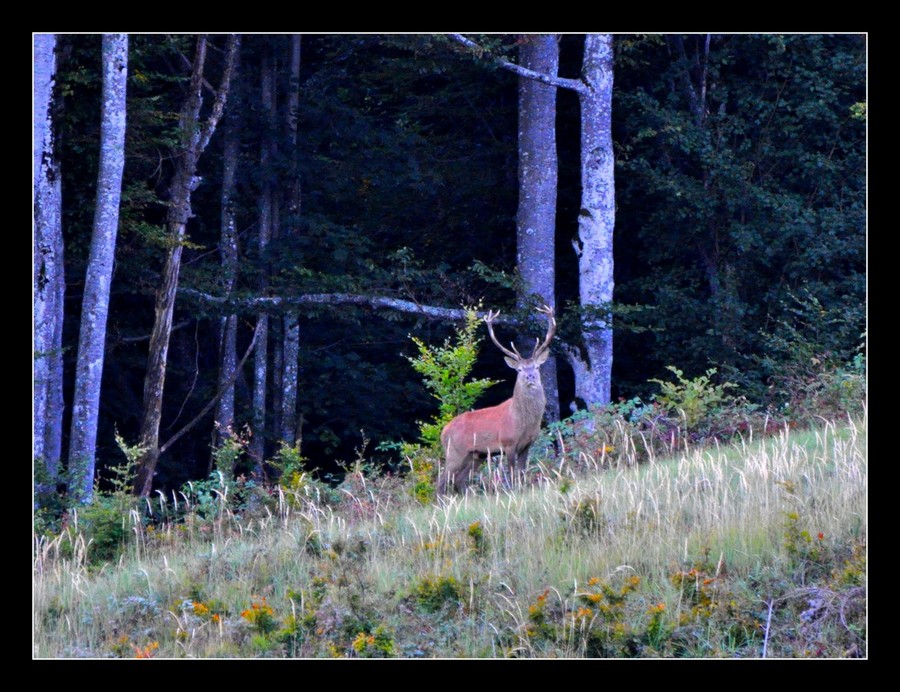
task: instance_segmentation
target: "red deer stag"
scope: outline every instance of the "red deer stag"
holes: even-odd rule
[[[499,343],[494,333],[492,323],[500,313],[491,311],[485,318],[491,340],[505,355],[505,362],[518,372],[513,396],[499,405],[460,414],[446,425],[440,436],[446,462],[438,483],[439,492],[445,494],[450,483],[460,492],[465,490],[482,456],[500,452],[506,457],[517,472],[525,472],[528,450],[538,436],[546,403],[539,367],[548,359],[550,343],[557,328],[552,307],[546,306],[537,310],[547,316],[549,321],[547,333],[542,344],[537,338],[532,356],[524,358],[511,342],[512,350],[507,349]]]

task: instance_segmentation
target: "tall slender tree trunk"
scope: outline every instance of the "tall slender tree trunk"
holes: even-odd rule
[[[86,503],[91,501],[96,461],[96,444],[109,298],[117,236],[123,172],[126,125],[126,98],[128,55],[128,34],[105,34],[102,39],[103,68],[101,148],[92,238],[83,299],[74,390],[68,462],[70,479],[70,493],[74,499]]]
[[[200,182],[196,175],[197,163],[221,117],[230,82],[234,56],[238,40],[235,36],[230,37],[221,86],[217,92],[211,113],[205,123],[199,122],[207,47],[207,36],[198,37],[189,90],[180,118],[180,142],[176,157],[177,163],[170,189],[169,210],[167,214],[167,228],[171,243],[165,260],[155,305],[155,319],[149,346],[148,366],[144,384],[143,411],[139,443],[145,450],[138,467],[135,488],[136,493],[146,497],[150,494],[159,456],[159,432],[168,349],[186,227],[192,215],[191,194]]]
[[[223,281],[226,296],[230,295],[236,285],[238,270],[239,248],[234,201],[235,181],[239,158],[239,112],[234,108],[225,117],[223,153],[223,176],[221,200],[221,242],[220,246]],[[214,419],[217,425],[213,435],[213,448],[217,449],[233,431],[234,425],[235,395],[234,378],[237,361],[237,314],[230,314],[220,318],[220,335],[218,389],[223,393],[216,406]],[[237,81],[240,61],[240,47],[236,46],[233,77]]]
[[[569,349],[567,354],[576,377],[576,395],[589,405],[606,405],[610,400],[613,347],[613,331],[608,309],[613,297],[613,235],[615,215],[614,160],[611,129],[611,117],[613,74],[612,35],[588,34],[585,39],[582,73],[583,89],[579,91],[581,118],[581,169],[582,195],[578,221],[579,233],[572,245],[578,258],[580,303],[583,311],[582,330],[584,357],[575,349]]]
[[[519,195],[517,217],[517,265],[523,281],[523,294],[518,298],[521,309],[534,302],[555,307],[555,232],[558,174],[556,135],[556,87],[519,76],[519,124],[518,137],[519,159]],[[522,37],[519,49],[519,64],[527,69],[557,77],[559,62],[559,44],[557,35],[535,35]],[[552,354],[542,368],[542,378],[547,402],[546,417],[548,421],[558,421],[560,416],[556,360]]]
[[[274,188],[272,178],[273,141],[276,125],[275,63],[271,48],[267,46],[263,56],[261,71],[262,105],[265,115],[266,131],[262,139],[261,150],[261,165],[263,180],[260,202],[260,217],[258,247],[263,269],[259,289],[264,292],[268,284],[266,254],[273,231]],[[257,318],[259,334],[254,355],[253,412],[253,435],[248,449],[258,475],[262,475],[266,444],[266,416],[268,365],[269,317],[266,313],[260,313]]]
[[[52,479],[58,475],[61,448],[62,426],[62,331],[64,290],[62,229],[61,222],[61,194],[59,165],[54,152],[55,134],[52,115],[53,93],[56,71],[56,36],[52,34],[39,34],[34,36],[34,43],[33,226],[33,459],[42,463]]]
[[[520,76],[546,84],[575,91],[579,95],[581,132],[581,176],[582,190],[578,238],[572,241],[579,264],[579,290],[582,313],[582,333],[583,349],[569,345],[563,348],[575,374],[576,396],[589,406],[601,406],[610,402],[611,385],[613,332],[609,310],[613,295],[613,234],[615,215],[614,176],[614,160],[611,132],[611,116],[613,73],[612,35],[588,34],[585,38],[581,78],[575,79],[563,78],[497,58],[496,63]],[[485,50],[461,34],[448,34],[452,40],[482,55]]]
[[[281,395],[280,438],[287,444],[293,446],[297,438],[297,410],[299,366],[299,320],[297,312],[291,312],[284,315],[282,375],[280,391]],[[288,234],[297,234],[301,209],[301,183],[298,170],[298,135],[297,112],[299,105],[299,87],[301,56],[301,36],[294,33],[291,37],[290,70],[291,77],[289,91],[287,117],[287,125],[291,150],[291,177],[288,194],[287,214],[285,227]]]

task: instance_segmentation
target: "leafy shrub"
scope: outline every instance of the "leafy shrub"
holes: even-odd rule
[[[456,330],[455,343],[451,344],[449,337],[442,346],[431,347],[415,337],[410,337],[419,349],[419,356],[409,359],[413,368],[423,377],[426,388],[439,402],[439,412],[432,421],[419,423],[422,439],[427,446],[435,447],[439,446],[441,429],[455,416],[470,409],[483,392],[497,382],[486,378],[467,380],[476,361],[481,339],[475,335],[481,322],[474,307],[466,311],[466,323]]]
[[[79,505],[72,510],[74,521],[65,530],[71,533],[76,531],[82,534],[88,547],[87,560],[89,564],[98,564],[102,562],[115,560],[132,537],[131,522],[142,522],[142,517],[137,510],[138,500],[131,493],[139,460],[145,452],[145,448],[128,445],[117,432],[114,439],[126,458],[123,462],[108,467],[110,491],[100,491],[99,482],[95,485],[92,502],[86,505]]]
[[[120,499],[102,494],[95,494],[93,501],[90,505],[85,505],[76,510],[77,524],[69,527],[70,531],[76,528],[84,535],[88,546],[88,563],[93,564],[115,560],[131,535],[131,530],[127,527],[128,515],[124,512]]]
[[[828,309],[809,291],[799,296],[791,294],[791,303],[784,306],[787,317],[779,321],[771,332],[762,333],[763,355],[753,358],[771,385],[770,403],[780,408],[794,420],[805,422],[814,417],[836,418],[860,412],[866,395],[866,378],[865,333],[860,334],[860,325],[865,323],[861,305],[857,311],[842,306]]]
[[[395,643],[393,637],[384,626],[378,625],[372,633],[360,632],[354,640],[351,645],[352,650],[360,657],[365,658],[380,658],[393,657],[395,654]]]
[[[666,367],[677,377],[675,381],[668,382],[658,379],[652,379],[648,381],[660,385],[661,391],[654,398],[665,409],[683,417],[687,429],[693,429],[709,414],[732,399],[724,390],[737,386],[729,382],[718,385],[713,385],[710,378],[718,371],[714,368],[708,369],[706,373],[690,380],[684,377],[683,371],[672,365]]]
[[[249,444],[250,438],[249,428],[245,427],[242,432],[236,432],[228,428],[223,436],[221,444],[213,450],[212,455],[215,470],[220,472],[226,480],[232,479],[239,464]]]
[[[289,445],[282,441],[274,457],[269,460],[269,465],[275,469],[278,475],[278,484],[292,506],[298,507],[308,500],[321,504],[329,504],[333,499],[333,489],[325,483],[315,479],[306,469],[307,459],[302,456],[299,443],[293,446]]]
[[[472,552],[479,556],[485,556],[488,552],[489,546],[489,542],[484,532],[484,530],[480,521],[475,521],[469,525],[466,532],[471,544]]]
[[[417,605],[426,612],[433,613],[438,612],[447,605],[455,607],[462,603],[462,588],[458,581],[452,576],[425,576],[414,586],[413,597]]]
[[[422,504],[428,504],[435,500],[436,494],[436,470],[441,460],[435,449],[412,443],[402,443],[400,449],[403,457],[409,465],[410,469],[409,477],[411,481],[410,493],[416,501]]]

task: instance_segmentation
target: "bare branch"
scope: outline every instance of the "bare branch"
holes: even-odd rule
[[[215,296],[192,289],[180,288],[178,293],[204,303],[226,307],[230,310],[238,309],[252,311],[271,309],[284,309],[290,307],[308,305],[356,305],[378,309],[387,309],[420,316],[429,319],[458,321],[466,319],[467,311],[461,308],[450,308],[420,304],[412,301],[389,297],[339,293],[317,294],[305,294],[297,296],[267,296],[248,298],[227,298]],[[502,318],[497,323],[516,324],[519,322],[511,318]],[[478,312],[477,317],[482,318],[488,316],[489,312]]]
[[[149,341],[153,335],[147,334],[147,335],[128,337],[120,337],[116,339],[116,343],[136,343],[144,341]],[[176,324],[171,328],[171,332],[178,330],[190,324],[190,321],[183,321]]]
[[[571,89],[579,93],[586,91],[586,86],[581,80],[565,78],[534,71],[517,64],[491,54],[483,47],[460,34],[447,34],[450,39],[464,46],[480,57],[483,56],[495,63],[497,66],[512,72],[518,76],[538,81],[545,84],[561,88]]]
[[[199,143],[198,156],[206,147],[223,113],[233,71],[237,49],[240,44],[240,38],[233,34],[229,36],[227,51],[226,64],[221,83],[216,95],[212,111],[202,129]]]
[[[198,415],[167,440],[164,444],[160,445],[159,450],[160,455],[198,423],[216,404],[225,393],[228,388],[232,386],[240,374],[245,363],[255,347],[260,328],[258,323],[253,335],[252,339],[245,353],[237,365],[231,378],[221,386],[219,390],[213,398],[202,410]]]

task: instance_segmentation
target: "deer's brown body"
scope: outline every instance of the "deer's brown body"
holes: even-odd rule
[[[549,317],[548,333],[543,343],[537,344],[531,357],[525,359],[515,349],[511,351],[500,345],[493,332],[492,323],[499,313],[490,312],[485,319],[491,339],[506,356],[505,361],[512,368],[517,370],[518,374],[512,398],[496,406],[463,413],[449,422],[442,431],[441,441],[445,457],[445,466],[439,478],[439,491],[444,494],[451,484],[459,491],[464,490],[482,457],[494,453],[501,453],[518,472],[525,472],[529,449],[539,435],[546,402],[540,375],[540,366],[546,361],[556,325],[552,309],[547,307],[540,310]]]

